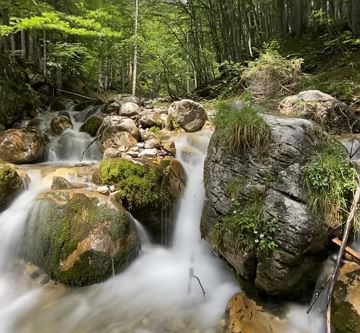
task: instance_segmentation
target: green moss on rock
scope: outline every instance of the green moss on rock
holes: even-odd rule
[[[169,199],[164,183],[165,182],[164,173],[165,165],[157,165],[150,163],[142,164],[138,164],[122,158],[116,158],[102,161],[99,166],[99,171],[100,179],[103,184],[115,184],[118,191],[116,196],[119,201],[123,202],[124,206],[130,209],[149,205],[153,205],[157,206],[161,203],[166,203]]]
[[[82,132],[85,132],[91,135],[92,136],[96,136],[97,132],[103,121],[103,120],[101,117],[97,116],[92,116],[94,117],[90,117],[80,128],[81,133]]]
[[[138,251],[138,239],[130,217],[122,207],[111,202],[108,198],[96,193],[87,192],[82,190],[64,190],[45,193],[37,197],[35,203],[28,228],[24,240],[24,253],[26,257],[34,262],[47,272],[54,279],[70,285],[81,286],[100,282],[112,275],[112,260],[116,272],[121,270],[134,259]]]
[[[14,168],[9,165],[5,164],[0,164],[0,210],[3,209],[13,200],[15,196],[19,194],[22,189],[23,189],[24,185],[23,181]]]

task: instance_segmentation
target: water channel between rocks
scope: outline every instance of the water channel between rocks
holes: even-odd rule
[[[80,133],[79,129],[85,118],[76,117],[76,113],[69,111],[74,123],[74,128],[67,130],[61,138],[50,137],[52,152],[49,157],[50,163],[25,166],[31,179],[29,186],[0,217],[0,234],[2,238],[0,245],[0,333],[72,333],[113,332],[126,333],[199,332],[210,333],[219,331],[219,322],[223,316],[228,301],[239,289],[238,285],[228,269],[211,251],[201,239],[199,227],[204,199],[203,166],[211,131],[206,130],[193,134],[185,134],[176,138],[177,159],[183,164],[187,175],[187,184],[178,207],[173,245],[168,248],[151,244],[142,231],[142,251],[137,260],[121,274],[114,276],[103,283],[84,288],[66,288],[60,285],[47,284],[41,287],[20,270],[16,253],[19,246],[19,236],[29,219],[36,220],[35,212],[31,210],[31,202],[36,195],[49,189],[54,175],[59,175],[72,180],[89,182],[89,177],[79,177],[74,165],[80,161],[83,151],[92,139],[85,133]],[[323,315],[315,309],[310,315],[306,315],[304,306],[290,305],[286,316],[288,320],[288,333],[321,333],[323,329]],[[89,163],[99,159],[99,146],[93,145],[83,157]],[[48,126],[49,118],[45,114],[43,122]],[[97,112],[93,107],[89,112]],[[194,276],[199,277],[200,284]]]

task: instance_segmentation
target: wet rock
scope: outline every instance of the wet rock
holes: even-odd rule
[[[123,103],[120,109],[119,114],[121,116],[129,117],[137,115],[140,113],[140,107],[136,104],[132,102]]]
[[[181,100],[170,105],[168,112],[167,126],[171,129],[179,126],[187,132],[194,132],[200,130],[204,125],[207,118],[206,113],[204,109],[200,104],[195,102],[191,100]]]
[[[225,327],[225,333],[274,333],[272,332],[281,333],[287,333],[286,324],[280,319],[271,313],[265,312],[263,308],[259,306],[253,301],[249,299],[243,294],[238,293],[229,302],[227,308],[227,317]]]
[[[204,180],[206,195],[201,226],[203,237],[211,244],[212,248],[234,268],[237,274],[250,281],[258,288],[271,295],[304,295],[313,287],[316,277],[316,268],[326,246],[329,231],[322,219],[313,214],[306,203],[303,185],[303,166],[307,164],[315,154],[326,146],[332,144],[316,124],[308,120],[276,117],[268,115],[263,115],[271,130],[271,140],[261,153],[255,149],[236,154],[232,153],[215,132],[210,142],[204,170]],[[249,226],[251,231],[245,239],[233,229],[237,223],[247,223],[246,218],[257,223]],[[248,209],[236,209],[236,204]],[[261,211],[261,219],[255,216]],[[305,285],[304,281],[308,281],[309,285]]]
[[[97,187],[96,191],[101,194],[106,195],[110,195],[110,190],[108,186],[101,186]]]
[[[96,136],[98,130],[102,124],[103,120],[103,117],[100,115],[96,115],[87,119],[85,123],[80,127],[80,131],[83,132],[85,132],[89,134],[94,137]]]
[[[46,154],[45,149],[45,142],[43,137],[39,133],[39,132],[33,129],[10,129],[0,133],[0,159],[12,163],[16,164],[20,164],[42,162],[44,159]]]
[[[175,157],[176,153],[176,147],[174,142],[172,141],[162,141],[161,144],[161,148],[165,151],[170,155],[174,157]]]
[[[360,332],[360,266],[355,263],[346,263],[340,270],[339,278],[335,285],[332,303],[332,323],[337,333],[355,333]]]
[[[186,179],[184,170],[181,164],[173,159],[169,158],[158,159],[144,159],[135,161],[119,158],[102,161],[99,166],[99,177],[102,184],[107,185],[115,185],[117,191],[114,196],[115,200],[121,202],[145,227],[151,234],[154,241],[159,242],[165,242],[172,233],[173,227],[173,207],[183,188]],[[163,239],[164,235],[167,239]]]
[[[65,178],[59,176],[55,176],[53,179],[53,181],[51,187],[52,190],[56,190],[75,189],[79,189],[89,187],[85,184],[75,183],[73,183],[69,181]]]
[[[24,187],[24,183],[22,179],[17,172],[15,168],[10,165],[1,163],[0,166],[0,211],[4,210],[12,201],[18,194],[20,194]]]
[[[139,122],[142,127],[142,128],[146,128],[157,127],[162,128],[166,125],[167,115],[162,114],[161,111],[157,111],[153,110],[154,111],[146,111],[142,113]]]
[[[125,94],[117,94],[119,95],[114,95],[109,97],[106,102],[105,112],[108,113],[119,113],[120,110],[122,105],[129,102],[137,104],[139,106],[141,106],[141,102],[140,99],[134,96],[129,95]]]
[[[158,154],[158,150],[155,148],[151,149],[145,149],[139,153],[139,157],[152,158],[156,157]]]
[[[320,125],[327,131],[333,134],[340,134],[352,132],[359,133],[360,131],[360,119],[355,114],[353,110],[344,103],[327,94],[317,90],[310,90],[301,92],[297,95],[287,97],[280,103],[279,108],[280,113],[293,117],[309,119],[314,121]]]
[[[48,192],[40,195],[35,199],[30,217],[23,238],[23,253],[27,260],[31,260],[48,274],[51,278],[63,283],[76,286],[83,286],[103,281],[109,277],[114,273],[121,271],[138,255],[139,241],[132,219],[122,206],[113,202],[109,198],[98,193],[81,190],[63,190]]]
[[[58,115],[52,119],[50,125],[52,130],[55,135],[61,135],[64,130],[66,129],[73,128],[73,125],[70,118],[66,116],[62,115]]]
[[[147,149],[155,149],[153,148],[159,149],[161,146],[161,141],[159,139],[155,138],[151,139],[145,142],[144,148]]]
[[[118,132],[108,136],[102,137],[102,150],[104,153],[110,149],[114,149],[119,153],[126,152],[137,143],[137,140],[127,132]]]
[[[127,132],[137,140],[141,139],[140,138],[140,133],[135,123],[132,119],[126,117],[118,116],[109,116],[105,117],[101,126],[99,129],[99,134],[103,133],[102,134],[102,142],[103,142],[111,138],[111,136],[119,132]]]

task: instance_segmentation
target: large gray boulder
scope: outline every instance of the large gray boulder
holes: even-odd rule
[[[29,163],[42,162],[46,156],[45,145],[45,141],[41,134],[37,130],[31,129],[10,129],[5,131],[0,134],[0,159],[4,160],[4,161],[16,164],[24,164]]]
[[[168,112],[167,125],[170,129],[178,126],[182,128],[187,132],[194,132],[200,130],[204,126],[207,116],[205,111],[202,105],[191,100],[186,99],[178,101],[170,105]]]
[[[99,134],[103,133],[102,134],[103,139],[109,137],[114,134],[120,132],[127,132],[131,135],[136,139],[139,140],[140,138],[140,132],[135,123],[132,119],[125,117],[115,115],[111,115],[104,118],[103,122],[101,126],[98,131]]]
[[[293,117],[303,118],[312,120],[321,125],[323,129],[333,134],[340,134],[352,132],[356,133],[360,132],[360,119],[355,114],[353,110],[344,103],[338,100],[333,97],[318,90],[308,90],[301,92],[297,95],[287,97],[282,100],[279,106],[280,113]]]
[[[129,117],[137,115],[140,113],[140,108],[136,103],[130,102],[125,102],[121,107],[119,113],[120,116],[124,116]]]
[[[216,132],[211,139],[205,164],[205,182],[206,196],[201,227],[203,237],[209,242],[213,249],[233,267],[238,275],[251,281],[258,288],[272,295],[282,295],[294,292],[300,285],[305,276],[309,277],[313,274],[321,252],[326,248],[328,230],[322,219],[314,216],[306,203],[302,184],[303,176],[303,167],[328,140],[316,124],[307,120],[275,117],[266,114],[264,118],[271,129],[271,139],[266,148],[260,153],[254,149],[238,154],[231,153]],[[243,236],[238,233],[236,223],[243,223]],[[262,215],[261,223],[256,224],[260,214]],[[231,221],[227,225],[224,221]],[[233,229],[231,223],[235,223]]]

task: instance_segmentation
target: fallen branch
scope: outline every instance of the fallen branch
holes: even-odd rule
[[[342,259],[346,246],[355,216],[358,208],[358,204],[360,200],[360,185],[358,179],[358,184],[353,200],[350,212],[345,225],[345,229],[343,233],[343,238],[342,242],[337,258],[336,264],[334,268],[333,272],[330,277],[329,283],[330,283],[327,294],[327,307],[326,311],[327,315],[327,328],[326,332],[331,333],[331,309],[332,297],[334,289],[335,284],[337,280]]]
[[[359,253],[351,248],[352,247],[346,246],[344,251],[349,255],[358,261],[360,261],[360,253]],[[332,242],[337,245],[341,247],[341,246],[343,242],[338,238],[334,238],[333,240],[332,238]]]
[[[308,308],[306,313],[309,314],[311,311],[314,305],[315,304],[322,293],[323,292],[330,281],[331,276],[328,277],[328,278],[317,291],[316,291],[314,296]]]
[[[83,159],[86,151],[90,148],[90,146],[98,140],[102,135],[102,132],[101,134],[94,138],[86,147],[82,153],[80,161],[81,163]]]
[[[82,98],[90,100],[92,100],[96,101],[97,99],[90,97],[75,93],[60,89],[57,89],[58,91],[68,94],[76,96]]]

